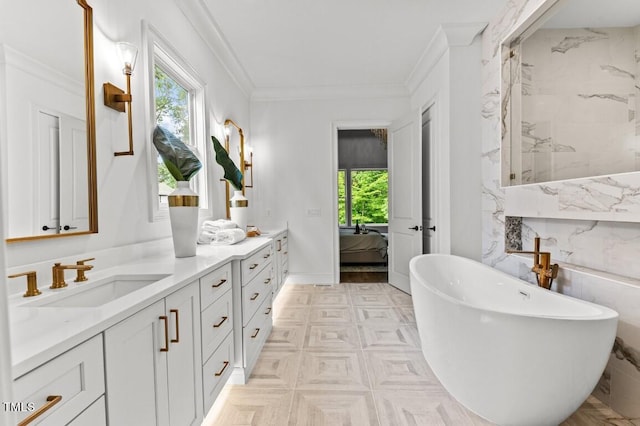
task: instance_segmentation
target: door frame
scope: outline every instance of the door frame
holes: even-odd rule
[[[334,229],[332,233],[333,237],[333,283],[340,283],[340,264],[339,253],[340,248],[338,223],[338,198],[337,187],[338,157],[338,130],[355,130],[379,128],[388,129],[392,121],[384,120],[361,120],[359,121],[336,121],[332,122],[332,157],[331,161],[332,167],[332,224]]]

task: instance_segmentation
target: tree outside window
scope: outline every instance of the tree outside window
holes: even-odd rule
[[[356,222],[362,224],[388,224],[388,170],[339,170],[338,175],[338,219],[340,225],[354,226]]]
[[[160,125],[172,132],[175,136],[181,139],[185,144],[190,145],[190,95],[188,90],[182,86],[166,72],[156,64],[154,71],[154,90],[155,100],[156,124]],[[176,181],[170,173],[159,155],[158,156],[158,174],[159,194],[161,202],[166,202],[166,195],[176,188]]]

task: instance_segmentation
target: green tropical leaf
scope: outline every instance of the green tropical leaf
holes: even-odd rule
[[[215,136],[211,136],[211,137],[216,155],[216,162],[221,165],[224,171],[224,178],[231,183],[232,186],[237,190],[242,190],[243,186],[242,182],[243,176],[241,172],[230,158],[225,148],[220,143]]]
[[[153,134],[153,142],[168,170],[176,181],[188,181],[201,169],[202,164],[193,151],[170,131],[158,125],[155,128]]]

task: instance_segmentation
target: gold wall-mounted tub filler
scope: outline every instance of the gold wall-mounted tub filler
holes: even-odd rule
[[[546,289],[550,289],[554,280],[557,276],[559,267],[558,264],[551,264],[551,256],[550,252],[540,252],[540,238],[535,236],[534,245],[534,251],[527,251],[507,250],[506,253],[523,254],[532,254],[534,257],[534,264],[531,271],[536,273],[538,285]]]

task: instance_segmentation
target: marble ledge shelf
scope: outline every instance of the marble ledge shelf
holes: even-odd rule
[[[589,276],[602,280],[612,281],[618,284],[624,284],[640,290],[640,279],[621,275],[603,271],[583,266],[565,262],[554,262],[552,258],[552,262],[559,264],[560,273],[561,275],[563,269],[573,272],[577,272]],[[510,255],[525,259],[531,262],[531,255],[513,253]]]

